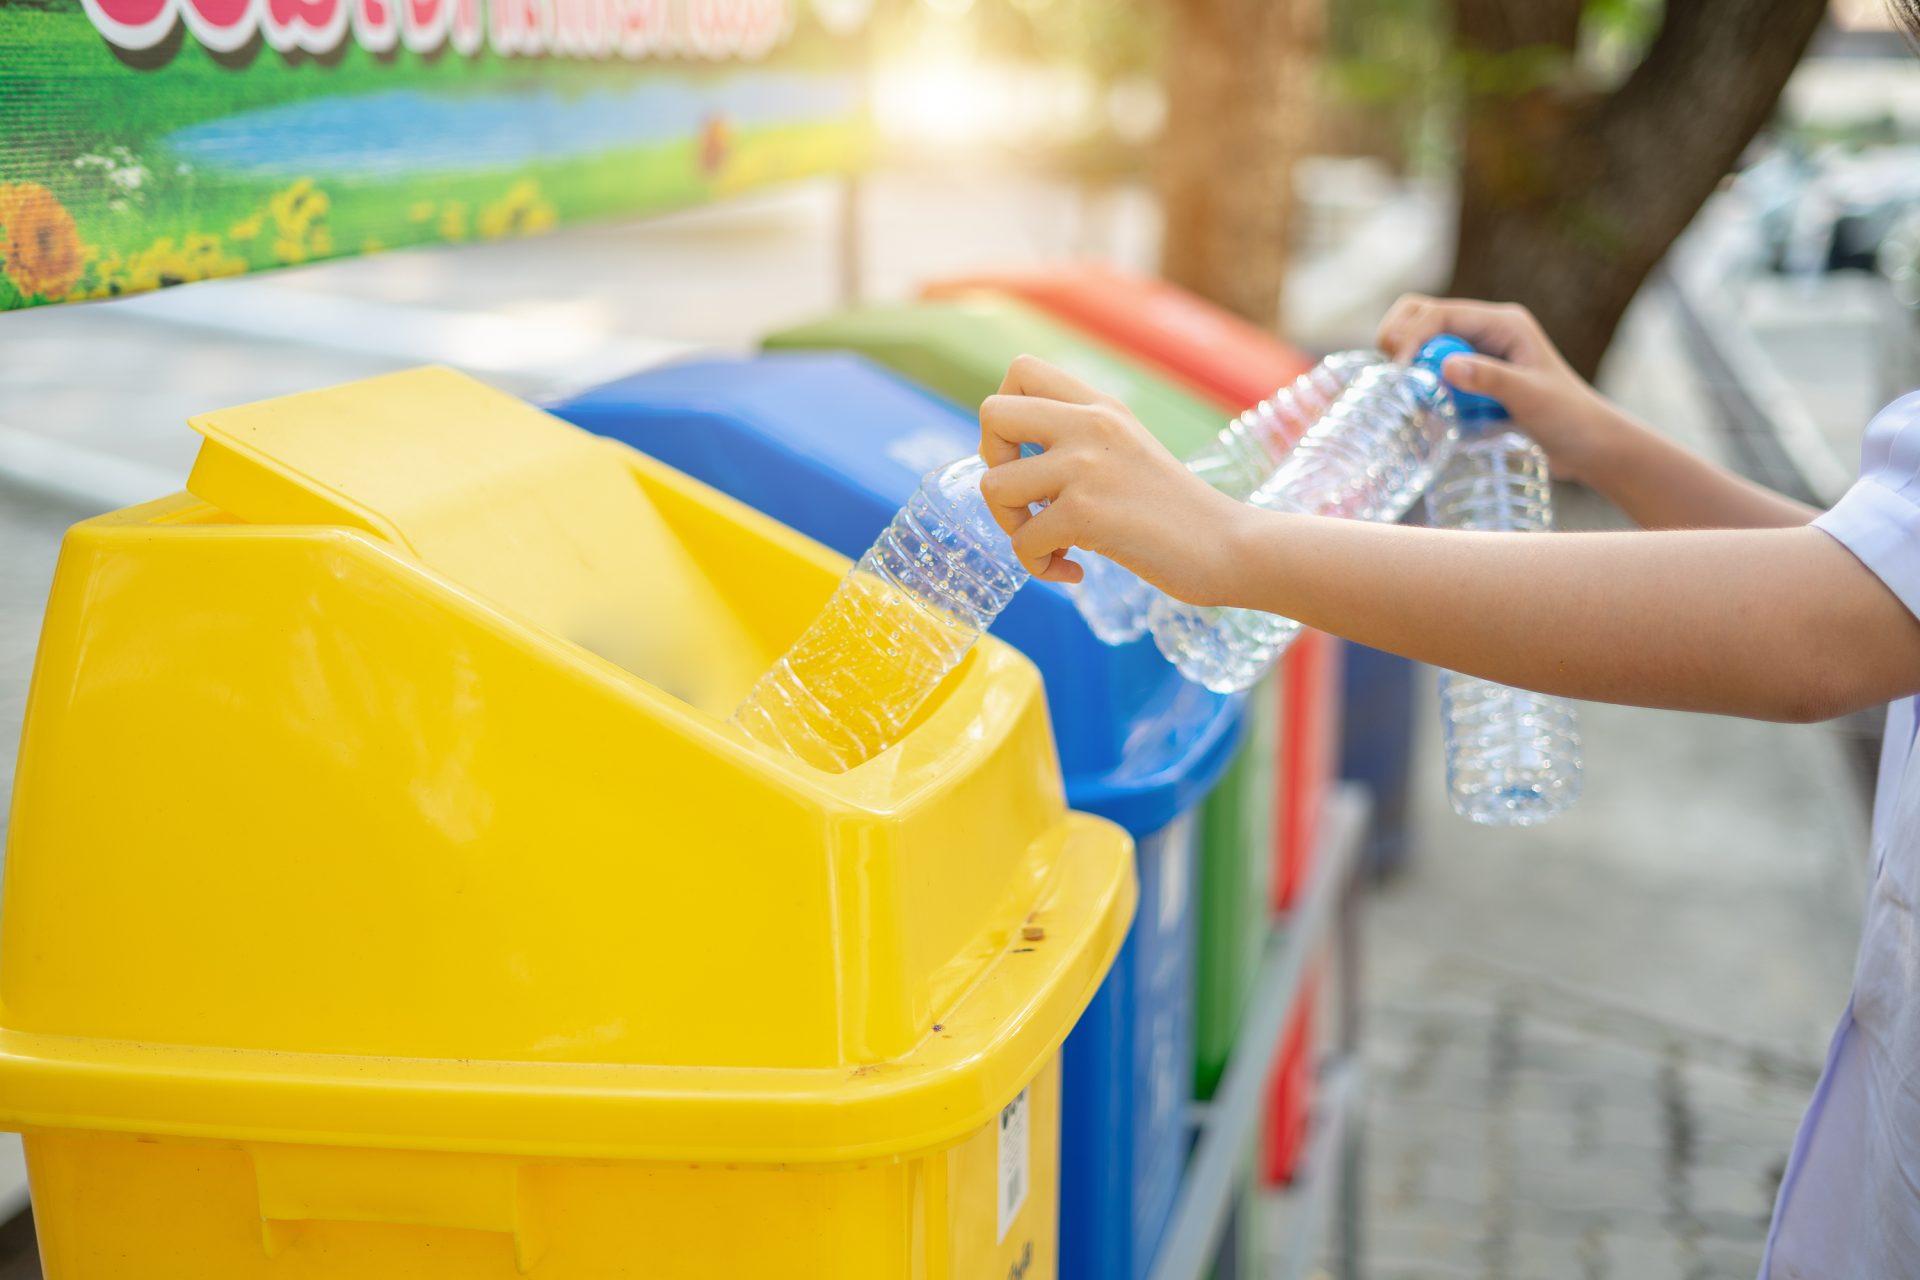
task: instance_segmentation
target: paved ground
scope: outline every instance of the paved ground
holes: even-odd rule
[[[1374,1277],[1703,1277],[1751,1273],[1774,1177],[1832,1015],[1845,997],[1862,838],[1824,732],[1595,707],[1587,714],[1588,798],[1579,813],[1535,833],[1485,833],[1445,813],[1430,720],[1416,767],[1419,850],[1408,871],[1376,896],[1369,946],[1373,1090],[1368,1197]],[[146,303],[0,316],[0,425],[182,476],[194,450],[186,414],[438,358],[532,395],[619,370],[679,344],[743,346],[757,330],[831,306],[835,293],[833,195],[816,191],[638,227],[592,230],[534,243],[405,254],[232,285],[194,287]],[[1140,263],[1152,246],[1152,212],[1125,198],[1092,220],[1055,188],[893,180],[875,184],[864,268],[875,293],[898,293],[924,274],[1101,249]],[[9,785],[22,698],[59,530],[88,510],[0,486],[0,781]],[[1663,423],[1704,431],[1667,320],[1654,308],[1638,313],[1612,384]],[[1349,276],[1339,303],[1349,315],[1376,314],[1395,282]],[[288,340],[289,319],[325,312],[323,342]],[[1365,337],[1325,326],[1328,343]]]

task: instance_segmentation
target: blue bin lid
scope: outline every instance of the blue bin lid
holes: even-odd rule
[[[749,504],[851,558],[862,554],[912,492],[925,472],[977,448],[978,425],[969,415],[860,356],[838,352],[783,352],[742,359],[707,359],[655,368],[547,406],[552,412],[590,431],[623,441]],[[1244,699],[1213,694],[1179,676],[1147,639],[1114,648],[1096,640],[1061,587],[1037,582],[1022,590],[992,630],[1037,663],[1045,682],[1069,802],[1076,808],[1112,819],[1139,836],[1154,832],[1202,799],[1223,772],[1239,739]]]

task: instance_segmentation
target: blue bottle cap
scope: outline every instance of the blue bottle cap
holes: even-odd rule
[[[1503,405],[1493,398],[1460,390],[1448,383],[1448,388],[1453,400],[1457,416],[1463,430],[1485,430],[1489,424],[1508,420],[1511,416]],[[1476,354],[1474,348],[1462,338],[1449,334],[1440,334],[1421,347],[1413,363],[1417,367],[1426,369],[1445,382],[1443,367],[1446,360],[1455,355]]]

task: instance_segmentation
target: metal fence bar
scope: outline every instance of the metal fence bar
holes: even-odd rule
[[[1360,1126],[1361,1103],[1364,1096],[1364,1070],[1358,1058],[1342,1054],[1331,1062],[1321,1076],[1323,1102],[1315,1114],[1315,1133],[1301,1167],[1293,1201],[1289,1235],[1280,1265],[1270,1280],[1303,1280],[1316,1272],[1330,1212],[1339,1212],[1339,1236],[1344,1236],[1350,1225],[1349,1187],[1358,1168],[1352,1143]],[[1345,1253],[1353,1243],[1341,1238],[1335,1246],[1343,1253],[1338,1262],[1343,1271],[1349,1266]]]
[[[1752,479],[1815,506],[1831,507],[1853,482],[1854,472],[1820,433],[1803,402],[1768,357],[1737,307],[1740,280],[1752,267],[1751,254],[1737,235],[1715,233],[1711,207],[1702,232],[1689,234],[1703,242],[1698,251],[1674,253],[1652,280],[1674,307],[1683,341],[1717,413],[1720,435],[1737,469]],[[1884,712],[1878,707],[1848,715],[1839,722],[1855,785],[1865,805],[1870,808],[1878,767]]]
[[[1337,1177],[1339,1185],[1336,1273],[1342,1280],[1360,1280],[1363,1275],[1363,1168],[1365,1131],[1359,1113],[1365,1079],[1361,1073],[1361,1046],[1363,1034],[1362,998],[1363,857],[1356,855],[1340,895],[1336,961],[1338,991],[1337,1058],[1352,1073],[1336,1131],[1338,1169],[1324,1176]],[[1354,838],[1356,849],[1364,842],[1370,811],[1367,794],[1362,791]]]
[[[1822,436],[1809,411],[1760,346],[1738,305],[1740,280],[1753,268],[1753,250],[1741,237],[1723,229],[1711,210],[1702,225],[1652,278],[1674,304],[1687,347],[1723,417],[1723,431],[1743,470],[1759,481],[1817,506],[1831,506],[1853,481],[1853,472]]]
[[[1321,950],[1327,934],[1358,891],[1358,855],[1370,805],[1363,787],[1342,783],[1331,798],[1308,890],[1268,948],[1258,973],[1252,999],[1219,1086],[1198,1127],[1198,1138],[1169,1228],[1150,1273],[1150,1280],[1203,1280],[1210,1272],[1231,1206],[1236,1177],[1256,1126],[1285,1028],[1300,999],[1312,958]],[[1354,1208],[1343,1192],[1343,1212]]]

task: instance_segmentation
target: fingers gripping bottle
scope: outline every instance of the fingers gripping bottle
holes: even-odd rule
[[[921,705],[996,618],[1028,578],[1005,534],[997,527],[979,490],[985,464],[971,455],[928,474],[910,500],[847,575],[813,623],[757,681],[731,720],[749,736],[827,772],[842,773],[895,744]]]
[[[1347,387],[1250,498],[1252,505],[1269,510],[1392,522],[1403,516],[1449,458],[1456,442],[1452,399],[1437,374],[1440,359],[1424,349],[1410,366],[1380,362],[1358,369]],[[1162,596],[1153,601],[1149,622],[1160,651],[1187,677],[1219,693],[1250,688],[1298,635],[1298,622],[1255,610],[1194,606]]]
[[[1582,789],[1582,761],[1576,709],[1568,700],[1529,692],[1456,672],[1441,672],[1439,683],[1449,797],[1455,812],[1477,823],[1500,826],[1533,825],[1574,806]],[[1436,527],[1499,532],[1546,532],[1552,528],[1552,497],[1547,458],[1538,445],[1510,427],[1506,408],[1488,397],[1453,392],[1462,443],[1427,495],[1429,523]],[[1444,338],[1435,341],[1450,344],[1441,358],[1471,351],[1463,340]]]
[[[1382,362],[1374,352],[1352,351],[1333,354],[1265,401],[1243,413],[1223,427],[1213,441],[1184,460],[1187,467],[1210,486],[1240,501],[1247,500],[1361,369]],[[1156,590],[1126,569],[1099,554],[1080,551],[1073,556],[1082,566],[1084,579],[1070,589],[1076,606],[1098,638],[1108,644],[1125,644],[1145,635]]]

